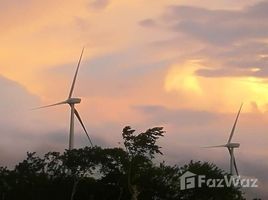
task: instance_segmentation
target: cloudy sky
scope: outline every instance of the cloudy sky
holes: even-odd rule
[[[60,101],[67,98],[71,82],[81,49],[86,46],[74,95],[82,98],[82,102],[77,107],[95,144],[105,146],[118,146],[123,126],[130,125],[139,131],[156,126],[164,126],[167,132],[161,143],[165,156],[159,159],[165,159],[172,163],[184,163],[192,159],[211,161],[228,171],[229,157],[225,149],[202,149],[201,146],[222,144],[226,142],[240,104],[245,102],[233,141],[241,142],[241,147],[235,153],[241,175],[259,178],[259,189],[245,190],[246,194],[256,197],[268,198],[265,190],[268,186],[268,146],[268,67],[268,1],[248,0],[205,0],[201,1],[195,0],[130,0],[126,1],[120,0],[46,0],[0,0],[0,90],[1,94],[0,119],[1,130],[0,151],[0,164],[11,166],[24,157],[27,151],[36,151],[41,154],[48,151],[62,151],[67,148],[68,138],[69,108],[65,106],[32,111],[31,108]],[[88,144],[80,126],[76,123],[75,136],[75,147],[82,147]]]

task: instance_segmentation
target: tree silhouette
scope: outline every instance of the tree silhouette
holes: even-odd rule
[[[171,166],[163,162],[155,162],[154,159],[157,154],[162,154],[161,147],[157,145],[158,139],[163,136],[164,132],[163,127],[156,127],[138,134],[130,127],[128,126],[123,129],[122,135],[124,142],[124,148],[117,148],[87,147],[79,149],[67,150],[63,153],[55,152],[50,152],[41,157],[37,156],[36,153],[27,153],[27,158],[11,169],[4,167],[0,167],[0,200],[43,200],[47,199],[68,200],[82,200],[86,199],[97,200],[141,200],[176,200],[180,199],[189,200],[196,199],[200,200],[217,199],[239,200],[243,199],[240,189],[235,187],[213,188],[204,187],[187,190],[180,190],[180,177],[184,172],[189,171],[196,174],[202,174],[212,178],[222,178],[226,173],[214,165],[206,162],[191,162],[181,167],[177,165]]]
[[[125,147],[128,153],[128,187],[131,194],[131,200],[137,200],[140,193],[142,189],[139,183],[149,169],[152,169],[153,164],[151,159],[154,158],[155,154],[162,154],[158,145],[156,145],[156,140],[160,137],[162,137],[164,132],[162,127],[157,127],[150,129],[143,133],[138,134],[134,136],[135,130],[128,126],[123,129],[122,137],[123,135],[124,143]]]

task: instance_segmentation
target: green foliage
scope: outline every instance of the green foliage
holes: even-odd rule
[[[135,136],[134,133],[136,131],[130,128],[132,127],[128,126],[123,129],[123,131],[122,135],[124,140],[124,144],[130,155],[134,157],[135,156],[139,156],[137,155],[143,156],[147,153],[153,159],[155,154],[163,154],[160,150],[161,146],[160,148],[157,144],[156,146],[156,140],[164,135],[163,127],[157,127],[150,129],[143,133],[141,133]]]
[[[192,162],[182,167],[176,166],[170,166],[163,162],[156,164],[153,160],[157,154],[162,154],[161,149],[157,144],[157,140],[164,135],[163,127],[156,127],[139,134],[135,134],[135,130],[128,126],[123,129],[122,135],[124,140],[125,149],[119,148],[86,147],[82,149],[67,150],[61,154],[57,152],[50,152],[41,157],[37,156],[36,153],[27,153],[27,158],[21,162],[12,170],[0,166],[0,200],[43,200],[47,199],[64,200],[70,199],[79,200],[87,199],[106,200],[127,200],[131,199],[152,200],[176,200],[180,199],[189,200],[197,199],[202,200],[214,199],[242,200],[242,195],[239,189],[233,187],[220,189],[202,188],[180,191],[180,176],[186,171],[190,171],[197,174],[201,174],[215,178],[224,176],[226,173],[213,164],[198,162]]]

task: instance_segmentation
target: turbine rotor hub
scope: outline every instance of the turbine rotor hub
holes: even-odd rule
[[[81,98],[70,98],[66,100],[66,103],[71,104],[79,104],[81,102]]]

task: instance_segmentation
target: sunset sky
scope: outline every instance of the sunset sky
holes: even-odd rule
[[[228,171],[229,157],[227,149],[202,149],[201,146],[223,144],[227,142],[236,114],[242,101],[244,105],[233,141],[241,143],[241,147],[235,152],[239,170],[242,175],[259,178],[259,189],[246,190],[246,194],[268,199],[268,193],[264,191],[268,186],[268,67],[268,1],[248,0],[201,0],[124,0],[46,0],[0,0],[0,90],[1,94],[0,119],[1,130],[0,151],[0,164],[12,166],[24,157],[27,151],[36,151],[40,154],[50,151],[62,151],[68,147],[69,115],[69,108],[65,105],[53,108],[32,111],[31,108],[58,102],[67,98],[74,73],[81,50],[86,47],[74,94],[82,98],[82,102],[77,106],[94,144],[105,147],[120,146],[121,132],[124,126],[129,125],[140,131],[156,126],[163,126],[167,132],[160,142],[165,156],[158,158],[167,160],[173,164],[187,162],[192,159],[213,162]],[[82,147],[88,144],[80,126],[76,122],[75,137],[75,147]]]

